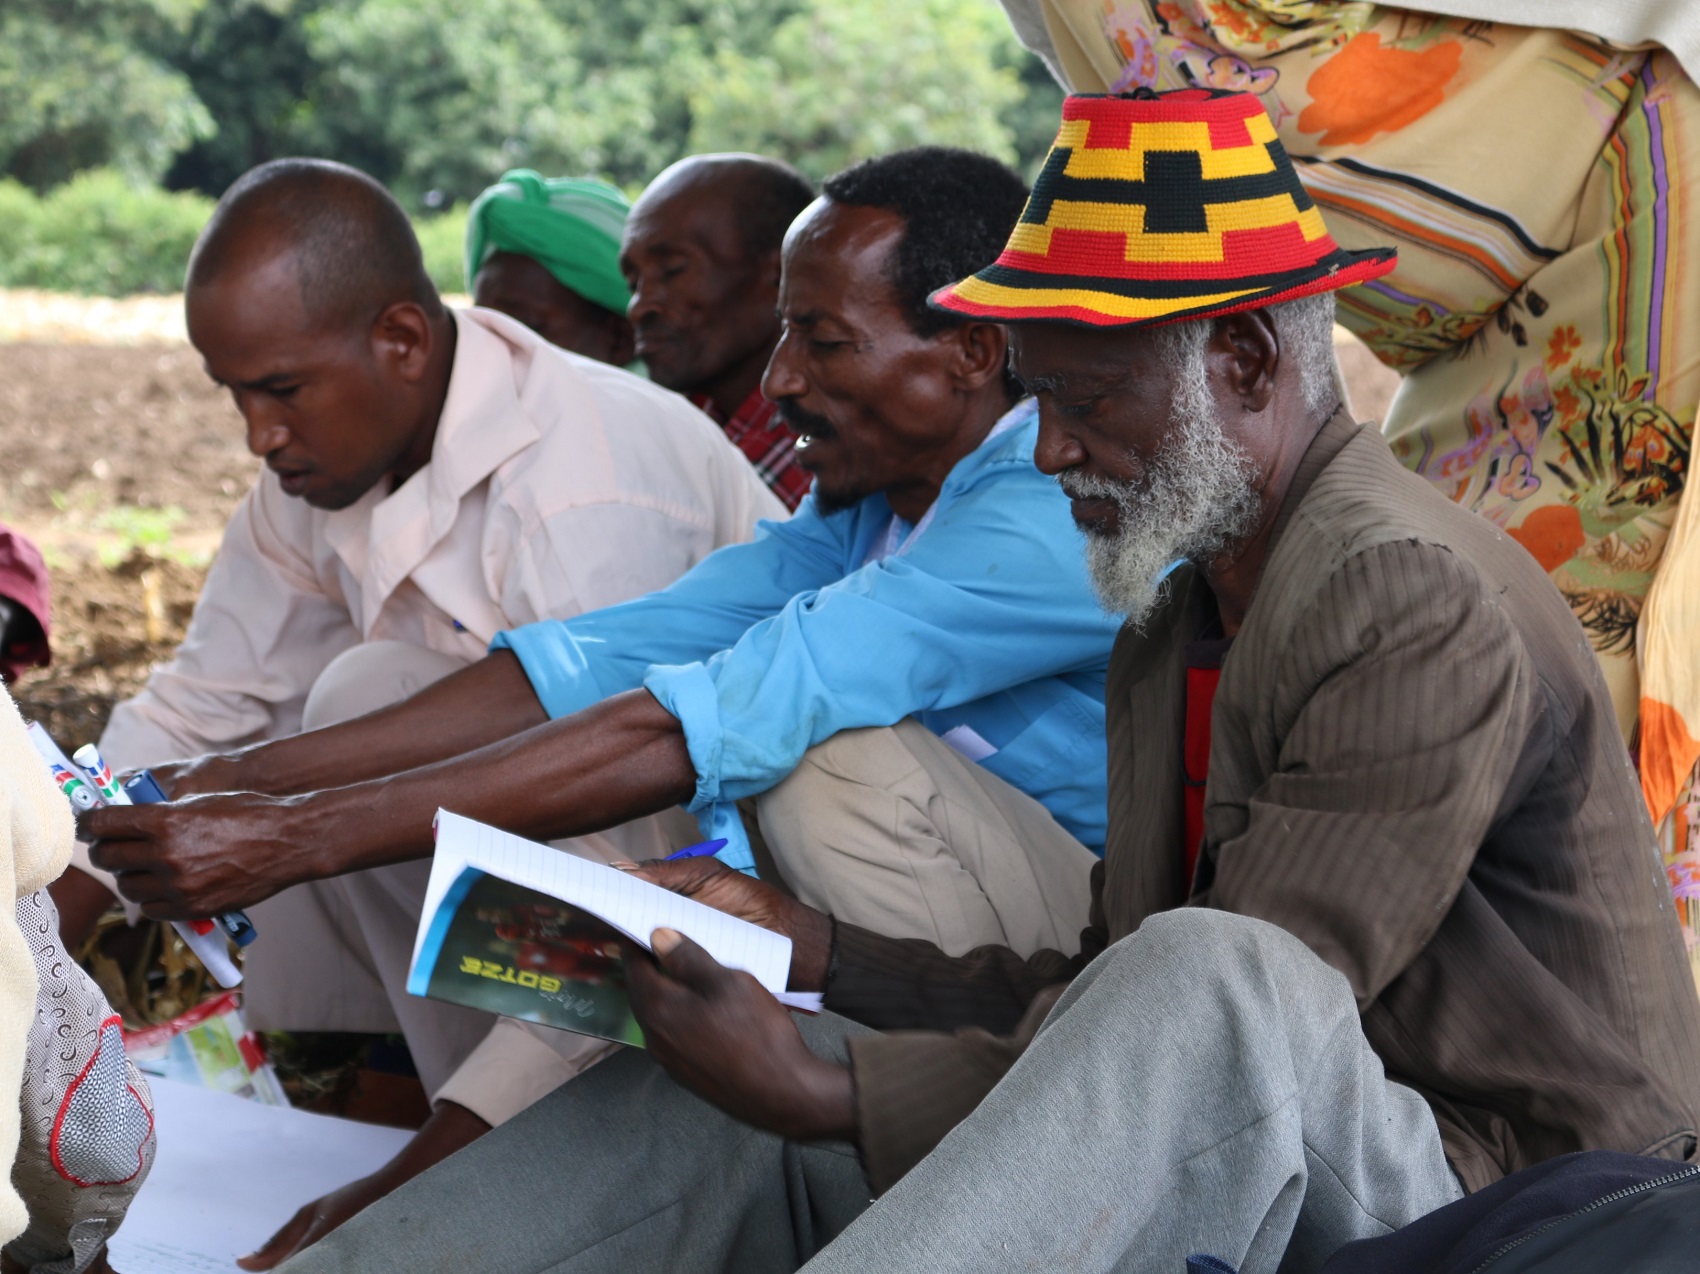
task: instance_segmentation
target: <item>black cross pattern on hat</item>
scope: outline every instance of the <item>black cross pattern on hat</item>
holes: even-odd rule
[[[1144,178],[1076,177],[1065,172],[1074,148],[1055,147],[1048,156],[1021,221],[1034,224],[1048,224],[1054,204],[1057,200],[1144,206],[1146,233],[1201,233],[1209,230],[1207,206],[1256,200],[1282,194],[1289,195],[1300,214],[1312,208],[1312,200],[1292,169],[1279,161],[1274,141],[1264,145],[1270,154],[1271,172],[1239,176],[1205,179],[1200,154],[1193,150],[1144,152]]]

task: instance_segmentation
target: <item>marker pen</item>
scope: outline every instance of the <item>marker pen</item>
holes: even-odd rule
[[[32,721],[27,728],[32,745],[47,765],[56,785],[71,803],[74,810],[81,812],[98,807],[103,803],[98,793],[79,769],[74,768],[42,726]]]
[[[142,769],[124,780],[122,788],[130,803],[141,805],[166,802],[170,799],[148,769]],[[257,929],[243,911],[235,910],[218,915],[214,918],[230,939],[239,947],[245,947],[257,938]],[[83,750],[79,749],[76,758],[82,764]],[[104,769],[105,775],[110,779],[110,769]]]
[[[172,926],[207,970],[222,987],[231,988],[241,984],[243,975],[231,959],[224,940],[224,931],[211,920],[198,920],[188,922],[172,921]],[[131,796],[114,782],[109,768],[93,744],[85,744],[74,753],[75,760],[98,790],[103,803],[118,806],[135,804]]]

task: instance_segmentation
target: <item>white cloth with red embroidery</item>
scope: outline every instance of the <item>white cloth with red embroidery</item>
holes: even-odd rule
[[[45,890],[17,900],[17,925],[32,953],[39,985],[26,1050],[22,1089],[20,1139],[11,1178],[29,1213],[28,1228],[5,1246],[6,1253],[33,1274],[83,1274],[101,1254],[151,1167],[155,1150],[153,1104],[146,1081],[125,1053],[120,1020],[92,980],[61,946],[57,913]]]
[[[71,810],[37,755],[11,695],[0,689],[0,899],[14,898],[16,925],[6,925],[0,910],[0,1165],[14,1160],[10,1174],[0,1174],[0,1239],[8,1256],[35,1274],[81,1274],[97,1259],[152,1162],[154,1143],[150,1092],[125,1055],[119,1023],[100,991],[60,945],[58,915],[44,889],[69,862],[74,832]]]

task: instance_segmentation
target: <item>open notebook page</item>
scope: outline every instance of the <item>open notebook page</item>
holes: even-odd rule
[[[653,929],[670,927],[693,939],[721,964],[749,972],[768,990],[782,997],[788,980],[792,944],[788,938],[656,886],[627,873],[513,835],[445,810],[439,810],[436,820],[436,846],[413,956],[415,966],[430,922],[453,881],[469,866],[500,878],[554,896],[599,917],[647,949]]]

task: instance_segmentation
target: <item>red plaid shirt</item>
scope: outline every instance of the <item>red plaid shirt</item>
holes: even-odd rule
[[[812,475],[796,463],[793,445],[797,435],[779,418],[777,405],[766,399],[758,387],[740,406],[730,419],[724,419],[707,396],[693,396],[692,401],[722,428],[727,437],[748,459],[759,475],[789,511],[794,511],[811,486]]]

